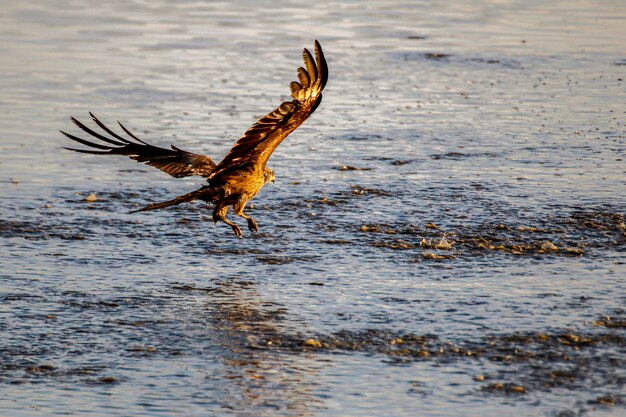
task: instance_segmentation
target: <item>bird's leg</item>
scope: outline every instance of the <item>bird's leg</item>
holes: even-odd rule
[[[215,223],[219,220],[229,225],[233,230],[235,234],[238,238],[242,238],[242,234],[240,228],[234,223],[230,221],[226,218],[226,214],[228,210],[228,205],[222,202],[217,202],[213,214],[213,219]]]
[[[243,211],[248,201],[248,197],[243,193],[239,199],[233,206],[235,214],[246,219],[248,223],[248,227],[251,232],[258,232],[259,228],[255,220],[251,217],[245,214]]]

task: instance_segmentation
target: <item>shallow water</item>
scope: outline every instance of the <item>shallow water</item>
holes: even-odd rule
[[[620,415],[624,410],[625,352],[625,148],[626,6],[620,2],[407,2],[328,2],[306,3],[95,2],[7,3],[0,14],[0,313],[0,416],[78,415],[371,416]],[[210,222],[210,209],[198,203],[145,214],[127,214],[130,209],[192,190],[202,182],[198,178],[179,180],[121,157],[104,158],[66,152],[59,129],[77,133],[67,118],[71,114],[87,121],[90,110],[109,123],[119,119],[151,143],[206,153],[218,160],[248,126],[286,98],[304,46],[310,47],[319,38],[329,59],[330,80],[320,109],[278,149],[270,161],[278,178],[252,202],[261,233],[238,240],[228,227]],[[98,195],[97,203],[83,201],[90,192]]]

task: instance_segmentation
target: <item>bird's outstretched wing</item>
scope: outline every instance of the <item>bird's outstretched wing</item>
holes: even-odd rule
[[[322,97],[322,91],[327,83],[328,75],[328,67],[321,47],[317,39],[314,46],[315,60],[307,48],[302,52],[305,66],[297,69],[298,81],[290,82],[292,101],[283,102],[278,108],[260,119],[245,132],[209,177],[209,181],[219,180],[222,175],[242,168],[251,166],[263,170],[268,159],[279,144],[308,118],[320,104]]]
[[[85,125],[73,117],[70,118],[78,127],[91,136],[102,141],[107,144],[91,142],[61,131],[63,135],[77,142],[98,150],[86,149],[64,148],[77,152],[93,154],[125,155],[136,161],[155,167],[168,174],[178,178],[197,175],[197,176],[208,177],[217,165],[210,158],[204,155],[196,154],[180,149],[171,144],[171,149],[153,146],[138,138],[119,122],[118,123],[122,130],[127,134],[128,138],[120,136],[105,125],[93,114],[89,113],[93,120],[109,137],[95,131]]]

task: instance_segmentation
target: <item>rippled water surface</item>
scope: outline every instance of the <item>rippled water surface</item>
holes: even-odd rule
[[[67,1],[4,2],[0,21],[0,416],[98,415],[105,416],[384,416],[534,416],[623,415],[626,347],[625,286],[626,126],[626,4],[616,1],[305,2]],[[249,125],[287,98],[303,48],[318,38],[325,49],[331,73],[323,104],[310,119],[281,145],[270,161],[278,181],[265,187],[249,212],[259,221],[261,232],[237,240],[227,226],[210,221],[211,208],[198,203],[148,213],[128,214],[131,209],[193,190],[201,184],[200,178],[177,179],[122,157],[98,157],[67,152],[59,129],[77,133],[67,116],[87,119],[90,110],[107,122],[124,121],[139,137],[161,146],[175,145],[220,159]],[[84,201],[89,193],[97,194],[97,202]]]

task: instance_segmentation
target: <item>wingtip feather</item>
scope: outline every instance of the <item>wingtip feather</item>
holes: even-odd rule
[[[328,66],[324,54],[322,47],[318,40],[316,38],[314,47],[315,47],[316,58],[318,73],[318,79],[320,79],[322,90],[327,83],[328,77]]]
[[[312,83],[313,82],[317,79],[317,75],[318,73],[314,58],[308,49],[304,48],[303,53],[303,58],[306,68],[308,74],[311,79]]]

